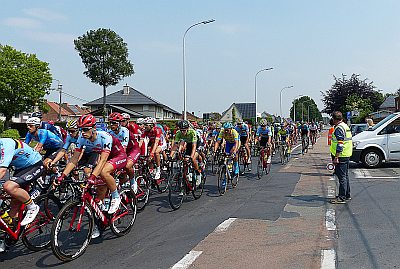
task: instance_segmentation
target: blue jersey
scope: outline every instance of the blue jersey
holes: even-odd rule
[[[71,144],[76,144],[79,136],[75,138],[76,137],[72,137],[69,133],[68,136],[67,136],[65,144],[63,145],[63,149],[68,150],[68,148],[69,148]]]
[[[38,135],[32,135],[32,134],[28,132],[25,139],[25,143],[28,144],[33,140],[38,142],[42,144],[44,149],[57,149],[62,147],[63,146],[63,142],[60,137],[59,137],[50,131],[48,130],[42,129],[38,129],[37,134]]]
[[[62,139],[62,135],[58,129],[53,125],[47,122],[44,122],[42,121],[40,126],[39,129],[43,129],[51,131],[53,133],[57,136]]]
[[[42,157],[39,152],[34,151],[34,150],[22,141],[16,140],[9,138],[0,138],[0,167],[7,168],[12,166],[16,170],[20,170],[26,168],[35,164],[42,160]]]
[[[271,130],[267,125],[266,129],[264,129],[260,126],[261,127],[258,127],[256,134],[256,136],[265,137],[269,138],[267,137],[272,136],[272,134]]]
[[[97,133],[96,139],[93,142],[85,138],[80,135],[76,144],[77,146],[76,151],[80,152],[84,149],[86,153],[91,153],[93,152],[101,154],[103,152],[109,153],[108,160],[123,153],[125,154],[125,151],[122,146],[120,141],[115,137],[108,133],[103,131],[96,131]]]
[[[165,137],[166,137],[166,133],[162,125],[158,123],[157,123],[154,125],[161,129],[162,133],[164,136]]]
[[[235,129],[239,134],[240,137],[247,137],[248,135],[249,128],[248,128],[247,124],[242,124],[242,127],[238,126],[235,127]]]
[[[113,131],[110,128],[107,132],[116,137],[121,142],[122,146],[127,147],[129,142],[129,130],[125,127],[121,126],[120,125],[118,134],[117,134]]]

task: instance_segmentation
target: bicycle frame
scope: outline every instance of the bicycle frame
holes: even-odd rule
[[[0,220],[0,230],[2,230],[8,234],[12,239],[16,241],[22,233],[23,229],[20,224],[21,222],[21,220],[18,221],[17,230],[16,228],[15,233],[1,217]],[[25,206],[23,203],[20,207],[19,214],[19,216],[22,216],[24,211]],[[20,217],[19,219],[21,219]]]

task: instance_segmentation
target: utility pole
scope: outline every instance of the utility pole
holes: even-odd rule
[[[61,122],[61,112],[62,96],[62,84],[58,83],[58,87],[57,89],[59,92],[59,108],[58,117],[58,121]]]

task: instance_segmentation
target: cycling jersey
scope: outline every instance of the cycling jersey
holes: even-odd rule
[[[15,170],[20,170],[26,168],[35,164],[42,161],[42,157],[39,152],[37,152],[23,142],[19,140],[15,140],[10,138],[0,138],[0,167],[6,168],[11,167],[15,167]]]
[[[179,143],[179,142],[183,141],[187,143],[197,143],[197,136],[196,131],[192,129],[188,129],[185,136],[179,129],[177,132],[175,136],[175,137],[174,141]]]
[[[212,132],[212,137],[217,137],[219,135],[220,131],[219,131],[216,129],[215,128]]]
[[[166,146],[166,141],[161,129],[157,127],[153,127],[150,131],[147,131],[145,130],[142,135],[142,138],[148,138],[149,140],[148,145],[151,146],[154,144],[156,139],[158,138],[160,140],[158,146],[160,146],[163,148],[167,147]]]
[[[282,129],[278,131],[278,135],[280,136],[282,141],[285,141],[287,137],[288,133],[287,129]]]
[[[62,147],[63,145],[61,138],[60,138],[49,130],[42,129],[38,129],[37,131],[37,135],[34,135],[28,132],[25,139],[25,143],[28,144],[33,140],[43,144],[43,149],[47,150],[48,149],[57,149]]]
[[[128,146],[130,132],[129,131],[127,128],[120,126],[119,128],[119,132],[117,133],[116,134],[113,130],[109,129],[108,132],[109,133],[117,138],[125,148]]]
[[[249,128],[248,128],[247,124],[242,124],[241,128],[239,125],[235,127],[235,129],[239,134],[240,137],[247,137],[248,135]]]
[[[91,152],[100,153],[105,152],[110,154],[108,158],[109,159],[116,156],[120,155],[121,152],[125,152],[119,140],[115,137],[108,133],[104,131],[97,131],[97,138],[93,142],[88,139],[86,139],[80,135],[78,139],[76,144],[77,146],[76,151],[80,152],[84,149],[86,154]]]
[[[309,130],[308,126],[306,125],[302,125],[300,128],[302,135],[308,134]]]
[[[140,128],[137,124],[133,123],[131,123],[126,126],[126,127],[129,131],[130,137],[132,134],[134,139],[133,141],[136,147],[137,146],[139,145],[139,142],[142,132]]]
[[[256,134],[256,136],[265,137],[273,136],[272,135],[272,133],[269,127],[266,127],[264,130],[261,126],[259,127],[258,128]]]
[[[227,143],[234,143],[239,140],[239,136],[238,132],[234,129],[231,129],[231,131],[227,133],[225,130],[221,130],[218,136],[217,140],[219,141],[223,139],[225,139]]]
[[[63,149],[68,150],[68,148],[69,148],[71,144],[76,144],[79,137],[80,136],[76,137],[72,137],[69,133],[66,139],[64,146],[63,144]]]
[[[40,127],[39,125],[39,129],[43,129],[48,130],[55,134],[57,136],[62,139],[62,135],[60,131],[60,130],[57,129],[56,126],[53,125],[47,122],[43,121],[42,120]]]
[[[194,130],[196,131],[198,143],[200,144],[204,144],[204,139],[202,130],[198,129]]]
[[[315,125],[310,125],[310,131],[315,131],[313,132],[317,131],[318,128],[317,125],[313,124]]]

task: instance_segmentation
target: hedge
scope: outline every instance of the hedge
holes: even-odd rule
[[[9,129],[7,130],[6,130],[0,134],[0,137],[3,138],[7,138],[20,139],[20,135],[17,129]]]

